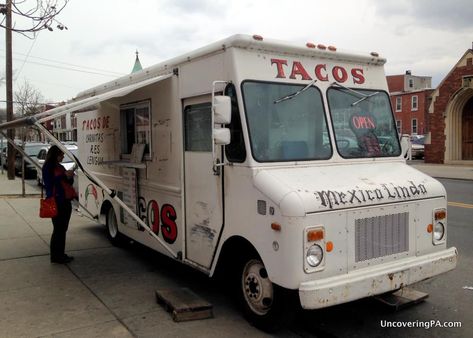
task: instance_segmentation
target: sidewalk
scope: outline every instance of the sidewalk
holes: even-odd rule
[[[26,198],[17,198],[21,193],[21,179],[8,180],[6,174],[0,173],[0,337],[112,337],[116,338],[147,337],[238,337],[242,336],[261,337],[267,336],[250,325],[225,297],[225,292],[215,292],[217,284],[209,280],[207,276],[156,253],[134,246],[122,248],[112,246],[107,238],[105,228],[73,211],[67,235],[66,252],[76,258],[69,265],[51,264],[49,257],[49,242],[52,230],[51,220],[38,218],[40,189],[33,179],[26,183]],[[168,312],[156,302],[155,289],[189,288],[214,305],[216,317],[212,319],[175,323]]]
[[[430,176],[437,178],[459,179],[466,180],[473,180],[473,166],[469,165],[464,165],[434,164],[426,163],[418,161],[408,161],[408,164],[414,168],[427,174]]]
[[[3,169],[3,174],[0,169],[0,197],[22,197],[22,181],[21,177],[16,176],[14,180],[8,180],[7,170]],[[30,196],[35,195],[39,196],[41,193],[41,187],[37,186],[36,180],[25,180],[25,196]]]

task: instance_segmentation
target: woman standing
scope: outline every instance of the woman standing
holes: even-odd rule
[[[77,197],[75,192],[72,186],[73,182],[73,170],[66,171],[64,167],[60,164],[64,158],[64,154],[57,145],[53,145],[48,152],[42,170],[43,180],[46,192],[46,197],[50,197],[54,196],[56,201],[58,212],[57,216],[51,219],[54,227],[50,243],[50,255],[51,263],[65,264],[72,261],[73,257],[65,254],[65,245],[66,235],[72,210],[71,200]]]

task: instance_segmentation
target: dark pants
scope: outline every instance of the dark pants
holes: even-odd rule
[[[60,204],[57,204],[58,210],[58,215],[54,218],[52,218],[52,222],[54,227],[50,243],[50,254],[51,260],[59,260],[63,258],[65,254],[65,248],[66,234],[71,216],[72,208],[70,201],[66,201]]]

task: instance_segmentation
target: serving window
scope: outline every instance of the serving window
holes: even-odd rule
[[[122,129],[121,144],[121,152],[126,155],[131,153],[134,144],[145,144],[144,155],[149,157],[151,154],[151,124],[150,101],[144,101],[125,105],[120,107],[121,125]]]

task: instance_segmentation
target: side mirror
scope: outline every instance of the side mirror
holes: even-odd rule
[[[412,160],[411,147],[410,135],[406,134],[403,134],[400,141],[401,147],[402,156],[407,159]]]
[[[216,96],[214,97],[213,108],[214,120],[214,124],[229,124],[231,121],[231,98],[228,96]]]
[[[214,143],[217,145],[227,145],[229,144],[231,140],[230,133],[230,129],[226,128],[219,128],[217,129],[213,129],[213,135]]]

